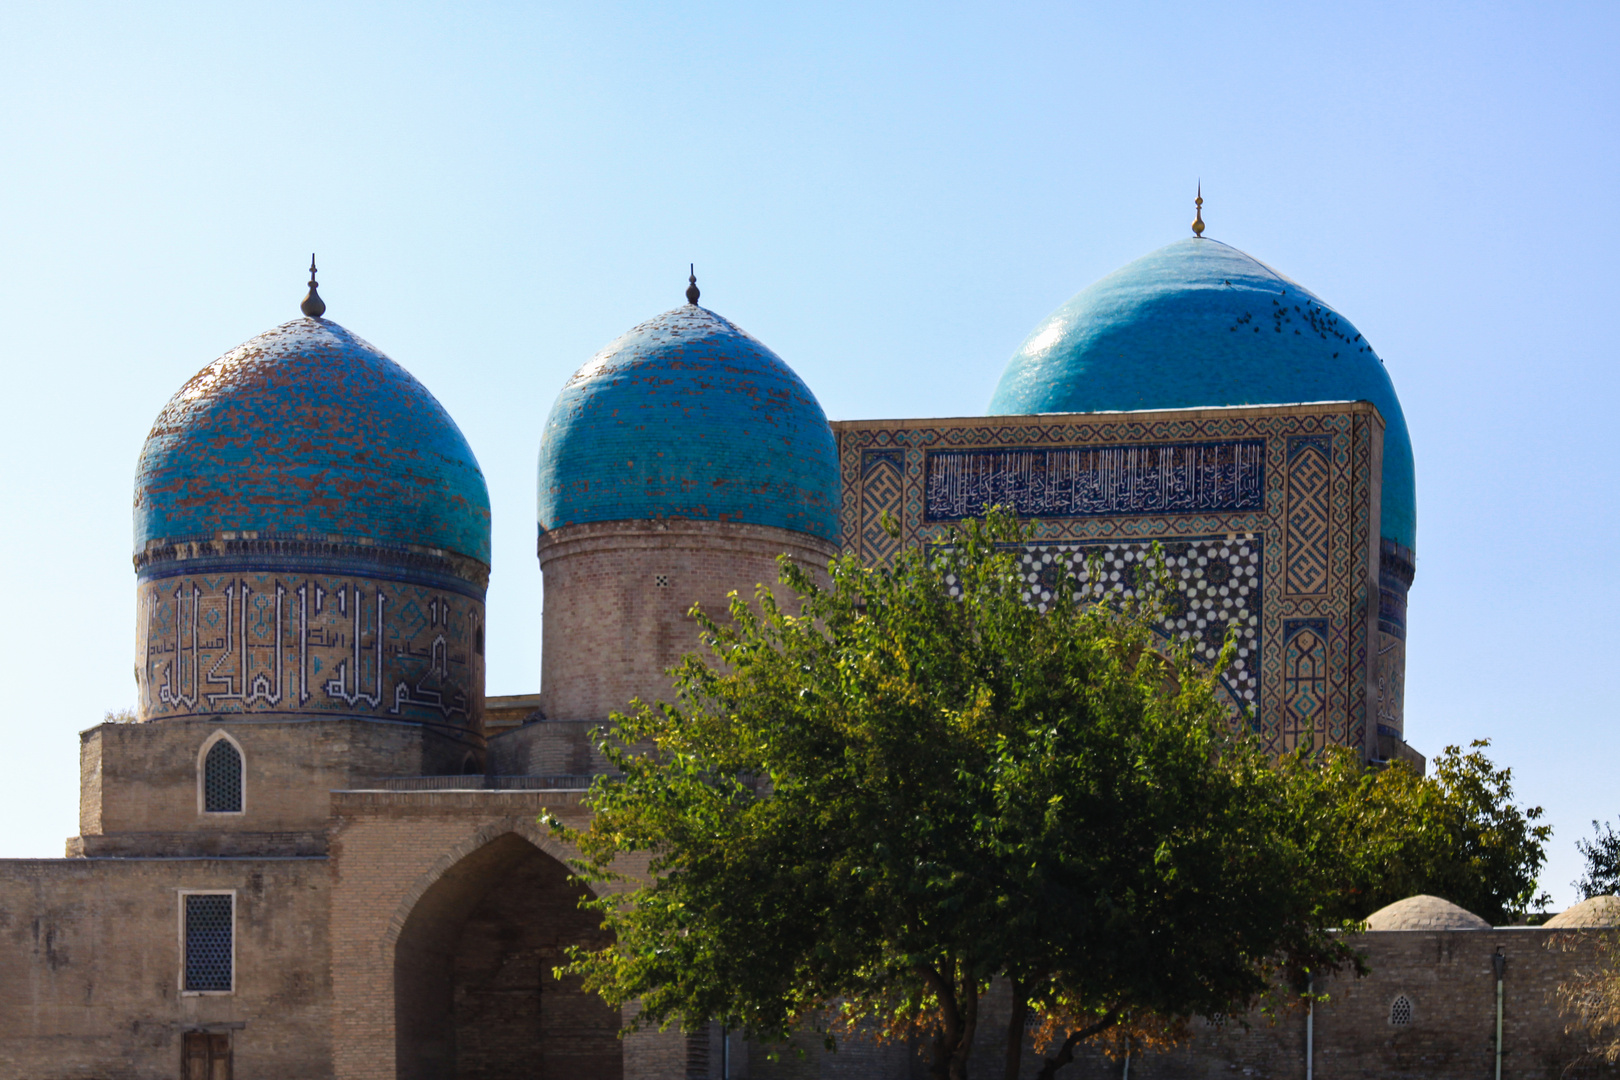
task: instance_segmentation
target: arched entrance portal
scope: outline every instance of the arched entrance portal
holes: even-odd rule
[[[518,835],[508,833],[466,856],[429,887],[413,908],[396,942],[394,973],[397,1077],[403,1080],[621,1080],[623,1072],[618,1013],[579,987],[577,980],[557,980],[552,973],[571,945],[601,945],[608,939],[595,914],[578,908],[584,889],[568,880],[565,866]]]

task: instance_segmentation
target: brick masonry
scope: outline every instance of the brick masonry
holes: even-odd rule
[[[328,874],[324,858],[162,858],[0,860],[0,1076],[18,1080],[178,1078],[182,1033],[211,1029],[229,1033],[238,1078],[331,1076]],[[180,889],[236,891],[236,993],[217,995],[184,994],[180,990]]]
[[[777,587],[777,557],[784,553],[812,567],[825,567],[837,548],[807,534],[765,526],[709,521],[648,520],[576,525],[543,533],[537,549],[545,583],[541,705],[547,720],[602,720],[637,697],[654,702],[669,695],[667,671],[686,653],[700,651],[699,628],[688,612],[695,602],[716,617],[724,618],[729,591],[750,597],[758,583]]]

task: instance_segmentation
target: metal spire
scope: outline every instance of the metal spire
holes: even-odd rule
[[[312,252],[310,271],[309,290],[307,295],[301,303],[300,308],[303,314],[308,317],[317,319],[324,315],[327,307],[318,293],[318,284],[316,280],[316,267],[315,256]]]
[[[696,305],[701,293],[696,284],[695,271],[695,264],[689,264],[689,283],[685,295],[689,304]]]
[[[1197,196],[1195,199],[1195,219],[1191,226],[1193,231],[1197,237],[1201,238],[1206,226],[1201,217],[1201,209],[1203,202],[1201,195],[1201,178],[1198,184]]]

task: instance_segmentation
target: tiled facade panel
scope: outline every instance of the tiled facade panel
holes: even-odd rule
[[[1380,607],[1377,542],[1382,425],[1374,407],[1363,402],[1146,412],[835,423],[843,482],[843,547],[874,566],[888,561],[901,546],[935,541],[956,521],[998,501],[1036,524],[1032,557],[1063,549],[1137,553],[1156,542],[1167,547],[1219,543],[1229,560],[1233,543],[1259,553],[1252,600],[1246,594],[1240,615],[1229,582],[1218,583],[1212,596],[1180,590],[1182,599],[1199,604],[1177,614],[1166,636],[1203,635],[1206,654],[1229,620],[1238,619],[1243,666],[1222,673],[1234,702],[1256,705],[1256,726],[1273,752],[1290,748],[1304,734],[1373,752],[1376,708],[1398,709],[1399,663],[1386,649],[1381,662],[1373,644]],[[1285,652],[1291,628],[1303,619],[1318,627],[1320,669],[1306,688],[1285,681]],[[901,527],[898,541],[881,528],[885,514]],[[1255,640],[1246,639],[1244,622],[1254,618]],[[1380,678],[1389,704],[1378,706]],[[1208,573],[1209,550],[1198,567]]]
[[[476,730],[482,718],[484,675],[482,590],[448,579],[440,582],[391,580],[370,574],[297,568],[273,569],[222,568],[200,573],[175,572],[183,565],[171,563],[169,576],[144,575],[138,588],[137,641],[140,716],[148,720],[205,715],[294,713],[361,716],[416,721]]]
[[[824,568],[837,549],[808,535],[769,527],[715,522],[631,521],[569,527],[544,534],[538,547],[545,585],[542,649],[542,708],[548,720],[603,720],[638,697],[649,702],[667,698],[671,689],[667,672],[685,653],[700,652],[699,627],[688,613],[695,603],[723,621],[732,590],[751,599],[757,584],[777,586],[778,556],[786,553],[807,566]]]

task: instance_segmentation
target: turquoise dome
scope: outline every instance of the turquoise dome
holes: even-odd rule
[[[835,441],[823,411],[806,385],[774,352],[723,317],[689,303],[636,326],[593,357],[568,380],[549,414],[541,441],[538,474],[538,523],[542,532],[574,524],[664,518],[736,522],[794,530],[837,543],[838,478]]]
[[[1413,454],[1401,407],[1384,364],[1355,326],[1309,291],[1241,251],[1214,240],[1188,238],[1139,258],[1080,292],[1035,329],[1009,361],[987,410],[997,415],[1111,411],[1356,400],[1372,401],[1385,421],[1381,517],[1381,536],[1409,550],[1415,548],[1415,495]]]
[[[151,545],[217,538],[222,533],[252,533],[264,538],[319,538],[391,547],[445,550],[490,563],[490,508],[485,482],[475,457],[455,422],[423,385],[376,348],[329,319],[300,318],[276,327],[223,355],[188,381],[161,411],[143,447],[137,471],[134,504],[134,547],[138,556]]]

